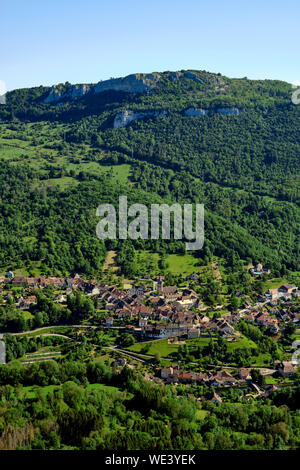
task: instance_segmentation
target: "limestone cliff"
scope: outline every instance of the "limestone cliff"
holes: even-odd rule
[[[238,115],[244,112],[244,110],[242,109],[230,107],[225,107],[223,108],[219,108],[215,111],[217,111],[217,113],[229,115]]]
[[[156,86],[156,84],[161,75],[153,73],[154,74],[133,74],[126,77],[106,80],[105,81],[101,81],[94,85],[83,84],[79,85],[57,85],[52,87],[48,95],[44,100],[45,103],[54,103],[61,100],[79,98],[87,94],[88,92],[99,93],[110,90],[121,91],[129,93],[141,93],[149,90]]]
[[[209,110],[200,108],[192,108],[192,107],[185,110],[184,113],[187,116],[204,116],[208,114],[209,112]]]
[[[147,111],[135,112],[131,110],[127,110],[117,114],[114,119],[113,128],[119,128],[127,126],[130,122],[148,117],[156,117],[163,116],[167,115],[167,111]]]
[[[44,100],[44,102],[49,104],[54,103],[63,99],[71,99],[78,98],[83,96],[91,90],[92,86],[85,84],[79,85],[70,85],[62,87],[63,86],[53,86],[50,91],[48,96]]]

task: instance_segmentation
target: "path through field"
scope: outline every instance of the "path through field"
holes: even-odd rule
[[[115,271],[119,268],[118,267],[116,263],[116,258],[117,254],[116,251],[109,251],[107,254],[107,256],[103,266],[103,271],[107,271],[109,269],[113,271]]]
[[[219,265],[217,261],[213,261],[212,264],[212,268],[213,274],[215,279],[221,281],[222,279],[222,277],[219,269]]]

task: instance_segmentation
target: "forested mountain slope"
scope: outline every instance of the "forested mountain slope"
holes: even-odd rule
[[[160,253],[184,251],[184,243],[177,241],[100,242],[95,235],[97,205],[103,202],[117,202],[119,194],[127,194],[131,202],[199,202],[205,204],[205,246],[197,255],[203,260],[215,255],[225,258],[231,266],[239,257],[248,263],[260,261],[271,266],[275,273],[299,269],[299,238],[300,214],[299,203],[300,107],[291,102],[292,87],[288,83],[266,80],[231,79],[218,74],[195,70],[134,75],[91,85],[61,85],[13,91],[7,94],[6,105],[0,105],[0,169],[1,179],[0,238],[2,267],[19,266],[41,260],[44,271],[66,273],[76,270],[95,276],[101,269],[107,247],[118,249],[128,261],[122,265],[125,273],[132,274],[135,268],[129,262],[134,249],[149,249]]]

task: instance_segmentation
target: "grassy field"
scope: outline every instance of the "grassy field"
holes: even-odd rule
[[[116,262],[117,251],[108,251],[106,259],[103,266],[103,271],[108,270],[114,271],[118,270],[118,266]]]
[[[96,383],[94,384],[89,384],[87,387],[88,390],[92,390],[109,392],[114,393],[120,391],[121,391],[118,387],[105,385],[103,384]]]
[[[267,376],[266,378],[265,376],[265,381],[266,385],[268,385],[277,384],[278,382],[278,378],[273,377],[271,376]]]
[[[241,337],[235,342],[230,342],[228,343],[228,347],[229,351],[233,351],[238,348],[252,348],[256,349],[257,347],[257,345],[251,340],[247,338],[243,337]]]
[[[198,260],[190,254],[181,255],[171,254],[166,257],[166,261],[168,265],[167,270],[174,274],[179,274],[188,275],[195,272],[199,271],[199,266],[197,266]]]
[[[288,282],[286,278],[275,278],[273,279],[268,280],[264,282],[263,283],[263,287],[264,291],[268,290],[269,289],[273,289],[278,288],[282,285]]]
[[[168,340],[167,339],[163,339],[161,340],[157,340],[153,341],[150,343],[137,343],[127,348],[129,350],[134,351],[132,352],[142,353],[144,348],[148,345],[150,344],[150,347],[146,354],[155,356],[155,354],[160,353],[162,357],[166,357],[174,352],[177,352],[179,346],[175,344],[168,344]]]
[[[83,144],[76,147],[76,157],[74,152],[72,146],[67,146],[66,153],[60,152],[55,146],[63,142],[65,133],[70,129],[68,125],[56,123],[55,128],[47,122],[40,121],[39,123],[32,123],[27,125],[27,140],[22,140],[19,133],[12,130],[7,126],[3,125],[0,141],[0,160],[8,160],[12,163],[17,164],[20,160],[25,161],[31,166],[43,171],[45,164],[62,167],[68,172],[72,169],[77,176],[81,171],[97,177],[107,175],[111,178],[114,183],[126,184],[128,181],[131,169],[130,164],[110,165],[104,165],[97,161],[90,161],[88,154],[93,150],[90,145]],[[75,178],[68,176],[46,180],[46,186],[58,185],[63,189],[73,184],[78,184]],[[31,131],[34,136],[38,135],[40,137],[32,141],[31,135]]]
[[[200,409],[196,411],[196,420],[199,421],[204,419],[209,413],[209,411]]]
[[[13,270],[15,276],[30,276],[30,273],[33,274],[33,277],[42,275],[41,274],[40,267],[40,261],[34,262],[33,261],[30,263],[30,267],[26,268],[26,267],[14,269]],[[8,266],[2,266],[0,270],[0,276],[4,276],[9,269],[10,271],[10,266],[6,265]],[[28,237],[24,237],[24,242],[26,238],[30,238]],[[32,236],[30,242],[32,242],[33,237]]]
[[[264,367],[263,366],[269,365],[271,361],[271,356],[267,353],[261,353],[257,355],[252,363],[252,365]]]
[[[41,393],[45,397],[47,393],[52,392],[55,390],[57,390],[62,386],[53,385],[49,385],[47,386],[27,386],[23,387],[21,392],[23,396],[27,395],[29,399],[30,398],[36,398],[38,393]],[[104,385],[105,384],[101,384],[95,383],[97,384],[90,384],[85,387],[89,390],[102,391],[113,393],[119,392],[121,390],[117,387]]]
[[[101,176],[108,175],[116,183],[124,184],[127,183],[130,173],[131,167],[129,164],[113,165],[102,165],[97,162],[82,162],[78,163],[66,163],[66,170],[72,170],[78,175],[82,171],[89,174],[97,176]]]
[[[168,339],[163,339],[161,340],[156,340],[148,342],[137,343],[129,347],[128,349],[134,352],[140,353],[143,352],[146,354],[155,356],[155,354],[160,353],[162,357],[167,357],[174,352],[177,352],[180,345],[176,344],[168,343]],[[242,337],[233,342],[227,342],[229,351],[232,351],[238,348],[248,347],[249,348],[257,348],[256,344],[252,341],[244,337]],[[200,347],[201,349],[208,345],[211,339],[215,340],[215,338],[205,337],[199,337],[201,338],[186,340],[186,345],[192,348],[195,347]],[[150,347],[147,352],[143,351],[145,347],[149,346],[150,343]]]

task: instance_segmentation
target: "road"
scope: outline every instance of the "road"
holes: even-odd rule
[[[4,335],[9,334],[17,336],[22,335],[35,333],[41,331],[52,328],[63,328],[61,327],[70,328],[84,328],[95,329],[99,328],[104,329],[110,328],[111,329],[124,329],[127,327],[123,326],[111,326],[111,327],[103,325],[96,326],[94,325],[82,325],[66,324],[64,325],[50,325],[43,327],[38,328],[33,330],[29,330],[21,332],[11,333],[0,333],[0,335]]]
[[[142,363],[148,363],[149,361],[140,357],[134,353],[130,351],[124,350],[115,346],[113,347],[104,347],[104,349],[108,349],[114,351],[116,351],[123,355],[127,356]],[[153,359],[153,356],[149,356],[149,358]]]

